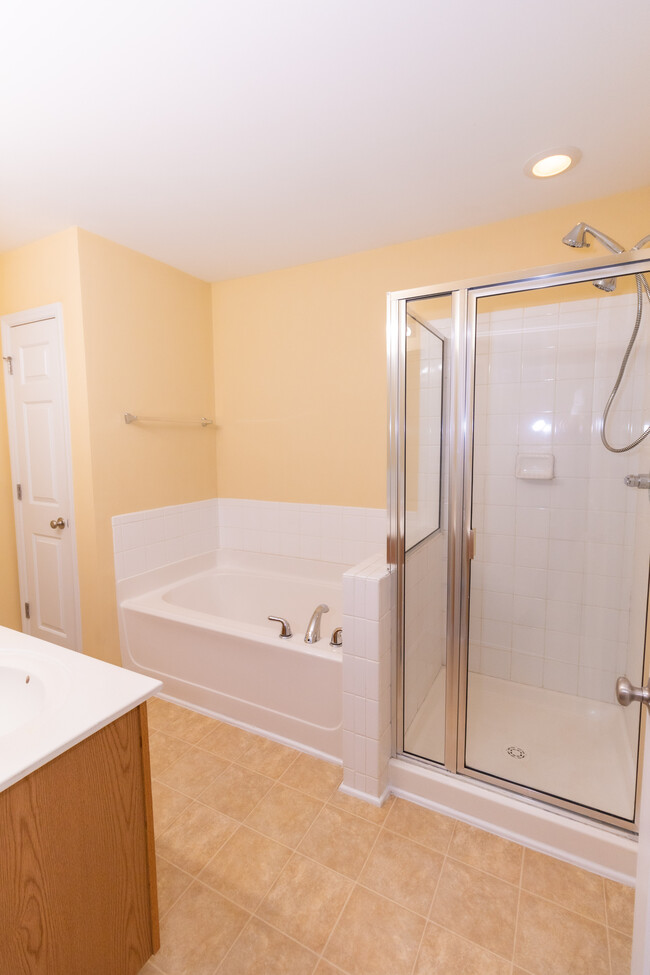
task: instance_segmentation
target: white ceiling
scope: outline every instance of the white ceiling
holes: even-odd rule
[[[210,281],[308,262],[524,214],[646,185],[650,182],[650,2],[644,0],[460,0],[70,0],[6,0],[0,20],[0,250],[6,250],[76,224]],[[535,182],[522,174],[525,160],[540,150],[568,143],[582,148],[583,160],[574,170],[556,179]]]

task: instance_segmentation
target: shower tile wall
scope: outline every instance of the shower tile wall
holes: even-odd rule
[[[491,676],[603,701],[613,702],[616,676],[625,672],[639,681],[639,660],[643,643],[648,572],[647,538],[635,535],[636,506],[649,502],[645,494],[622,486],[624,474],[643,472],[649,463],[647,447],[622,455],[608,453],[599,441],[600,418],[634,323],[636,298],[624,295],[480,314],[477,340],[473,526],[477,531],[477,555],[472,567],[472,596],[470,614],[470,669]],[[634,365],[622,388],[625,413],[617,409],[610,436],[614,443],[627,442],[642,431],[643,410],[648,416],[648,340],[637,343]],[[555,476],[545,481],[515,477],[517,454],[552,454]],[[633,659],[626,657],[629,642]]]

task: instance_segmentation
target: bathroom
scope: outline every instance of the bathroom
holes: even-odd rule
[[[125,578],[162,565],[138,561],[138,545],[115,552],[112,519],[203,503],[241,502],[240,512],[261,511],[255,504],[302,507],[303,527],[288,533],[299,546],[302,532],[313,547],[284,550],[284,558],[304,557],[350,568],[383,548],[375,524],[386,510],[388,399],[386,393],[385,293],[585,260],[587,255],[566,250],[561,239],[580,218],[629,246],[648,232],[650,188],[585,195],[578,206],[568,195],[549,208],[544,197],[524,215],[472,221],[473,226],[376,248],[350,247],[349,255],[213,282],[183,272],[85,229],[65,229],[0,253],[0,314],[7,315],[60,301],[64,322],[83,650],[117,665],[121,660],[116,591],[116,561],[123,562]],[[0,618],[4,626],[22,629],[13,517],[14,491],[7,458],[0,471],[3,552]],[[125,411],[152,416],[214,419],[212,426],[123,423]],[[349,551],[351,527],[338,536],[326,521],[334,509],[344,509],[351,526],[356,512],[364,524]],[[236,530],[253,530],[250,522],[230,525],[232,547],[237,548]],[[327,647],[333,628],[324,614],[322,628]],[[1,450],[8,459],[7,428],[3,422]],[[588,256],[608,256],[594,242]],[[153,548],[162,540],[153,536],[142,544]],[[271,519],[267,534],[281,534]],[[302,642],[302,632],[294,621],[295,638]],[[265,532],[260,514],[255,530]]]

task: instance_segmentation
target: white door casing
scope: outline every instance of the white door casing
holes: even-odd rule
[[[81,633],[73,501],[70,438],[62,311],[59,303],[3,317],[2,322],[2,340],[12,474],[23,631],[73,650],[81,650]]]

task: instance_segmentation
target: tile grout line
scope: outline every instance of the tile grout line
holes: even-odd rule
[[[442,855],[443,859],[438,878],[436,882],[435,889],[431,898],[428,909],[422,934],[418,946],[411,971],[411,975],[414,975],[422,947],[428,924],[438,922],[433,922],[431,918],[431,914],[443,873],[445,864],[449,856],[449,853],[457,827],[459,821],[455,821],[446,849]],[[446,926],[438,924],[439,927],[445,928]]]
[[[526,851],[523,847],[522,852],[518,886],[517,904],[516,908],[511,961],[512,970],[514,971],[515,961],[515,956],[517,948],[517,941],[519,930],[520,907],[523,888],[523,884],[524,868],[526,856]]]
[[[241,930],[237,935],[223,957],[212,972],[212,975],[218,975],[219,971],[225,963],[228,957],[233,950],[235,946],[240,940],[251,923],[254,915],[248,911],[248,917]]]
[[[430,915],[440,883],[447,855],[445,852],[442,862],[437,880],[428,907],[425,922],[411,969],[411,975],[415,973],[426,933],[428,924],[432,923]],[[456,827],[454,826],[447,849],[449,849]]]
[[[164,912],[160,913],[159,918],[161,921],[177,903],[187,890],[191,884],[196,878],[191,874],[179,867],[167,858],[156,852],[156,857],[162,860],[169,865],[183,873],[187,878],[188,876],[190,882],[187,886],[175,899]]]
[[[330,932],[322,949],[319,955],[317,965],[323,960],[329,964],[329,960],[325,958],[325,952],[348,904],[353,894],[359,885],[358,880],[366,866],[380,838],[383,828],[383,824],[378,827],[377,834],[359,871],[351,886],[350,891],[343,904],[331,928]],[[340,971],[346,971],[337,965]]]
[[[609,975],[612,975],[613,968],[612,955],[612,947],[610,935],[609,914],[608,910],[605,883],[604,878],[601,878],[602,891],[605,921],[605,928],[607,944],[607,952],[609,968]]]
[[[610,928],[606,924],[605,929],[607,945],[607,954],[609,970],[609,975],[612,975],[613,966],[612,965],[612,946],[610,936]]]
[[[228,766],[224,769],[195,796],[191,796],[184,792],[167,784],[157,777],[152,777],[152,783],[154,781],[180,796],[188,800],[188,804],[197,803],[235,822],[239,825],[244,825],[249,817],[266,797],[275,785],[280,784],[286,788],[298,793],[324,805],[328,803],[336,790],[333,790],[328,799],[323,800],[301,790],[282,782],[278,779],[274,779],[247,767],[239,765],[237,762],[231,761]],[[231,816],[218,809],[201,798],[204,792],[217,781],[227,771],[234,766],[267,779],[272,783],[267,791],[255,804],[249,811],[244,820],[236,820]],[[185,810],[181,810],[165,828],[158,835],[160,836],[170,828]]]

